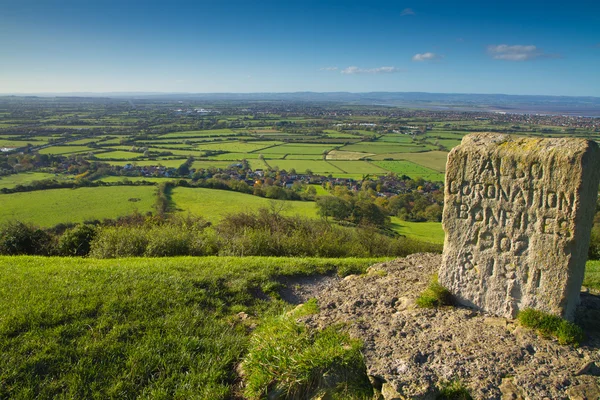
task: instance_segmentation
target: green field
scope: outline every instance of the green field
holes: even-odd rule
[[[276,141],[268,142],[245,142],[235,141],[233,142],[216,142],[209,144],[200,144],[196,147],[201,150],[219,150],[231,152],[236,153],[248,153],[260,150],[270,146],[274,146],[282,143]]]
[[[33,145],[35,146],[44,144],[45,142],[33,140],[16,140],[6,139],[0,138],[0,147],[14,148],[25,147],[29,144]]]
[[[385,259],[334,259],[243,257],[208,257],[146,258],[102,260],[86,258],[17,257],[0,257],[0,358],[0,399],[131,399],[136,398],[169,399],[230,399],[235,397],[234,387],[239,378],[235,368],[246,352],[251,331],[248,327],[269,315],[277,315],[292,307],[277,298],[273,291],[281,277],[306,276],[314,274],[364,272],[368,266]],[[244,321],[236,315],[243,311],[250,317]]]
[[[53,154],[55,155],[80,153],[85,152],[93,152],[93,149],[86,146],[52,146],[39,150],[39,154]]]
[[[298,154],[317,155],[321,155],[325,152],[333,149],[333,145],[330,146],[317,144],[314,145],[310,144],[285,144],[273,147],[261,150],[259,153],[266,155],[271,154]]]
[[[192,168],[198,169],[202,169],[219,168],[224,169],[230,166],[235,163],[236,163],[236,161],[224,160],[218,160],[214,161],[210,160],[197,160],[192,163]]]
[[[327,160],[359,160],[363,158],[368,157],[375,155],[375,153],[369,153],[357,152],[347,151],[331,150],[327,155]]]
[[[373,164],[365,161],[330,161],[330,163],[341,170],[345,173],[354,174],[374,174],[385,175],[388,171],[379,167],[379,166]]]
[[[230,191],[200,188],[194,188],[176,187],[172,193],[172,200],[177,211],[182,214],[187,214],[198,215],[203,217],[212,222],[217,222],[225,215],[240,212],[253,212],[262,207],[270,208],[272,205],[278,208],[283,208],[284,214],[291,215],[298,215],[313,218],[317,217],[317,210],[314,202],[291,201],[279,200],[273,200],[252,195]]]
[[[237,133],[229,129],[216,129],[214,130],[191,131],[177,132],[171,133],[159,136],[162,139],[175,138],[184,137],[182,138],[190,137],[213,136],[231,136]]]
[[[344,151],[358,152],[379,154],[388,153],[406,153],[423,152],[430,149],[426,146],[410,144],[403,145],[394,143],[378,142],[360,142],[362,143],[351,144],[340,148],[339,150]]]
[[[111,151],[113,152],[98,153],[94,155],[98,159],[114,159],[131,160],[143,157],[143,154],[134,152],[126,151]]]
[[[406,160],[433,170],[440,172],[444,172],[448,153],[441,151],[428,151],[430,152],[418,153],[388,154],[381,154],[373,157],[373,160],[384,160],[389,157],[395,160]]]
[[[50,227],[60,223],[75,222],[81,222],[88,220],[111,218],[131,214],[136,210],[142,213],[152,210],[155,199],[154,194],[157,188],[150,186],[141,186],[135,187],[117,186],[115,187],[98,187],[71,189],[58,189],[8,194],[1,194],[0,223],[17,220],[23,222],[28,222],[44,227]]]
[[[74,178],[63,175],[58,175],[49,173],[33,172],[21,172],[23,173],[16,174],[0,177],[0,188],[12,188],[18,185],[26,185],[36,181],[44,180],[49,179],[53,179],[61,181],[66,180],[71,180]]]
[[[444,174],[409,161],[401,160],[395,161],[373,161],[372,163],[384,169],[395,173],[400,176],[406,175],[414,179],[422,178],[426,180],[435,181],[444,181]]]
[[[303,173],[309,168],[313,173],[327,175],[331,174],[335,175],[339,173],[343,173],[344,172],[327,161],[317,160],[276,160],[270,159],[266,162],[273,168],[277,167],[281,170],[291,171],[291,169],[295,169],[297,173]]]
[[[444,232],[441,223],[435,222],[415,222],[403,221],[396,217],[392,217],[392,229],[399,233],[408,237],[427,242],[443,244],[444,240]]]
[[[163,160],[165,159],[149,160],[143,160],[121,161],[107,161],[108,164],[113,165],[123,166],[129,164],[140,166],[162,166],[170,168],[177,168],[187,160],[184,158],[177,159],[171,159]]]

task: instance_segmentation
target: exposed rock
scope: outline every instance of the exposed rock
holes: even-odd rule
[[[478,133],[465,136],[460,144],[449,153],[446,174],[443,223],[446,236],[443,261],[439,273],[439,282],[450,290],[461,304],[510,318],[523,308],[534,308],[572,320],[579,301],[600,177],[600,150],[595,142],[576,138],[554,138],[550,139],[518,138],[500,134]]]
[[[322,328],[331,324],[344,323],[351,335],[364,341],[364,354],[368,375],[376,378],[385,399],[427,399],[436,397],[440,383],[456,380],[462,381],[475,399],[566,399],[570,396],[589,396],[599,389],[594,367],[600,364],[600,334],[589,326],[599,324],[598,320],[579,320],[594,310],[600,310],[600,297],[589,294],[582,296],[583,301],[577,312],[577,322],[584,327],[589,336],[581,348],[559,345],[556,341],[539,337],[536,333],[511,321],[484,312],[462,307],[445,307],[437,309],[423,309],[415,307],[415,299],[427,286],[432,275],[437,271],[441,261],[441,255],[419,254],[374,266],[373,270],[386,271],[341,280],[316,296],[321,309],[319,314],[305,317],[306,324],[315,328]]]

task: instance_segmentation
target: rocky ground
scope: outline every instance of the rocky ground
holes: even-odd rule
[[[417,254],[405,258],[372,266],[366,276],[351,275],[340,281],[328,280],[324,285],[312,285],[318,289],[317,298],[322,312],[304,319],[308,325],[318,328],[337,323],[346,323],[351,335],[361,338],[365,342],[364,353],[368,373],[375,387],[380,390],[384,399],[432,399],[437,397],[439,383],[458,380],[466,386],[475,399],[600,399],[600,296],[582,292],[582,304],[578,311],[576,322],[584,328],[588,337],[581,347],[563,346],[550,339],[545,339],[512,321],[462,307],[444,307],[437,309],[422,309],[415,306],[415,299],[427,286],[430,278],[439,268],[442,256],[430,254]]]

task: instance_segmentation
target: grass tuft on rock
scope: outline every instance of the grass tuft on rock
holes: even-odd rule
[[[549,314],[533,309],[525,309],[518,314],[518,321],[524,326],[535,330],[541,335],[545,337],[553,337],[557,339],[560,344],[578,346],[584,337],[583,330],[578,326],[557,316]]]
[[[312,300],[286,314],[266,320],[255,332],[250,341],[249,351],[242,364],[244,379],[246,384],[244,394],[246,398],[253,399],[271,398],[300,399],[323,397],[334,399],[372,399],[373,392],[366,373],[366,369],[361,352],[362,343],[358,340],[353,339],[336,327],[329,327],[321,331],[311,331],[303,324],[297,321],[298,317],[318,312],[316,301]]]
[[[451,304],[451,295],[449,291],[439,283],[437,275],[434,275],[431,280],[429,286],[417,297],[416,302],[416,306],[423,308],[432,308]]]
[[[450,381],[442,382],[439,385],[439,389],[440,391],[438,397],[439,400],[472,400],[472,397],[469,392],[465,385],[459,380],[454,380]]]

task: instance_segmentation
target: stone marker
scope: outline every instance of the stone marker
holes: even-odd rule
[[[439,281],[455,295],[459,303],[512,319],[520,309],[533,308],[569,319],[573,319],[582,285],[593,217],[595,212],[600,176],[600,151],[597,144],[591,141],[573,138],[547,139],[517,138],[500,134],[479,133],[465,136],[460,144],[449,153],[446,170],[445,201],[443,216],[445,239],[442,265],[439,272]]]

